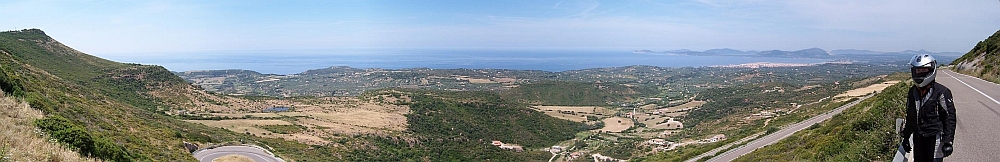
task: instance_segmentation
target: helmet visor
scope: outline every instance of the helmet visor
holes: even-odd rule
[[[911,69],[911,73],[913,78],[920,78],[922,79],[931,73],[931,68],[927,67],[914,67],[912,68]]]

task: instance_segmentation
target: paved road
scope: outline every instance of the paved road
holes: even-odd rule
[[[942,74],[938,74],[936,81],[948,87],[952,91],[957,113],[957,125],[955,141],[955,151],[953,155],[945,159],[948,161],[997,161],[1000,157],[1000,122],[1000,101],[1000,85],[981,80],[977,78],[945,70],[941,70]]]
[[[692,158],[684,161],[685,162],[694,162],[707,156],[714,155],[720,151],[732,147],[737,144],[741,144],[750,140],[754,139],[759,136],[763,134],[765,132],[761,132],[746,137],[735,142],[730,143],[720,147],[714,149]]]
[[[819,115],[798,123],[789,126],[766,136],[753,141],[747,144],[731,150],[710,159],[708,161],[712,162],[717,161],[731,161],[741,156],[751,152],[758,148],[760,148],[774,143],[796,132],[804,129],[815,124],[826,120],[848,108],[872,96],[871,94],[850,103],[844,105],[824,114]]]
[[[202,162],[211,162],[215,159],[228,155],[238,155],[245,156],[250,158],[256,162],[285,162],[281,159],[275,157],[270,154],[259,148],[246,146],[225,146],[212,149],[198,151],[193,154],[195,158]]]

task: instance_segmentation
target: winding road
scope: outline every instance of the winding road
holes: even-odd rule
[[[956,73],[949,70],[941,70],[936,79],[937,82],[946,86],[952,91],[958,117],[955,142],[955,153],[951,156],[944,159],[948,161],[994,161],[1000,158],[1000,146],[1000,122],[1000,98],[1000,85],[963,74]],[[754,150],[774,143],[812,124],[807,124],[823,121],[840,112],[847,107],[841,107],[830,113],[815,117],[796,125],[791,126],[738,148],[729,151],[707,161],[730,161]]]
[[[244,156],[248,157],[256,162],[283,162],[285,161],[274,156],[260,148],[256,147],[246,146],[224,146],[211,149],[197,151],[193,154],[196,159],[201,162],[211,162],[217,158],[229,155],[237,155]]]

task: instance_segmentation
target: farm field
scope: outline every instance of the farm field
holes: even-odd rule
[[[244,110],[228,108],[225,113],[213,113],[195,114],[205,118],[219,117],[236,118],[229,120],[183,120],[187,122],[203,124],[207,126],[223,128],[240,133],[247,133],[258,136],[293,140],[308,144],[322,145],[330,142],[325,139],[339,135],[358,135],[362,134],[377,135],[386,135],[393,132],[399,132],[406,129],[407,119],[404,114],[409,113],[409,108],[405,106],[394,105],[375,101],[363,101],[355,97],[323,97],[319,98],[296,99],[281,101],[261,100],[253,101],[245,100],[245,105],[264,105],[270,103],[281,103],[293,108],[289,111],[264,113],[257,110]],[[291,133],[276,133],[263,128],[265,126],[273,126],[276,125],[283,125],[299,127],[304,130]],[[394,101],[399,99],[393,98],[387,99],[383,96],[383,101],[387,100]]]
[[[600,129],[600,131],[607,132],[616,132],[614,133],[621,132],[625,130],[626,130],[634,125],[634,123],[631,119],[618,117],[614,117],[610,118],[607,118],[603,120],[601,120],[605,123],[605,127]]]
[[[870,93],[875,92],[879,92],[888,87],[900,82],[901,81],[895,80],[893,81],[888,81],[878,84],[873,84],[866,87],[850,90],[840,94],[837,95],[833,98],[842,98],[839,101],[843,100],[844,101],[852,97],[856,97],[863,96]]]
[[[615,114],[615,111],[607,108],[596,106],[534,106],[535,109],[542,112],[547,115],[562,119],[579,122],[584,122],[587,120],[586,116],[594,116],[600,118],[608,117],[611,115]]]

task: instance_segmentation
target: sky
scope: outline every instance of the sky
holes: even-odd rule
[[[0,0],[0,30],[39,28],[61,42],[86,53],[102,56],[157,54],[165,55],[214,51],[309,50],[367,48],[385,49],[404,48],[506,48],[525,49],[544,48],[654,50],[731,48],[743,50],[796,50],[816,47],[826,49],[865,49],[879,51],[896,51],[924,49],[935,52],[965,52],[1000,28],[1000,1],[992,0],[919,1],[907,0],[678,0],[671,1],[631,0],[597,1],[592,0],[428,1],[382,1],[378,0],[312,1],[157,1],[100,1]]]

